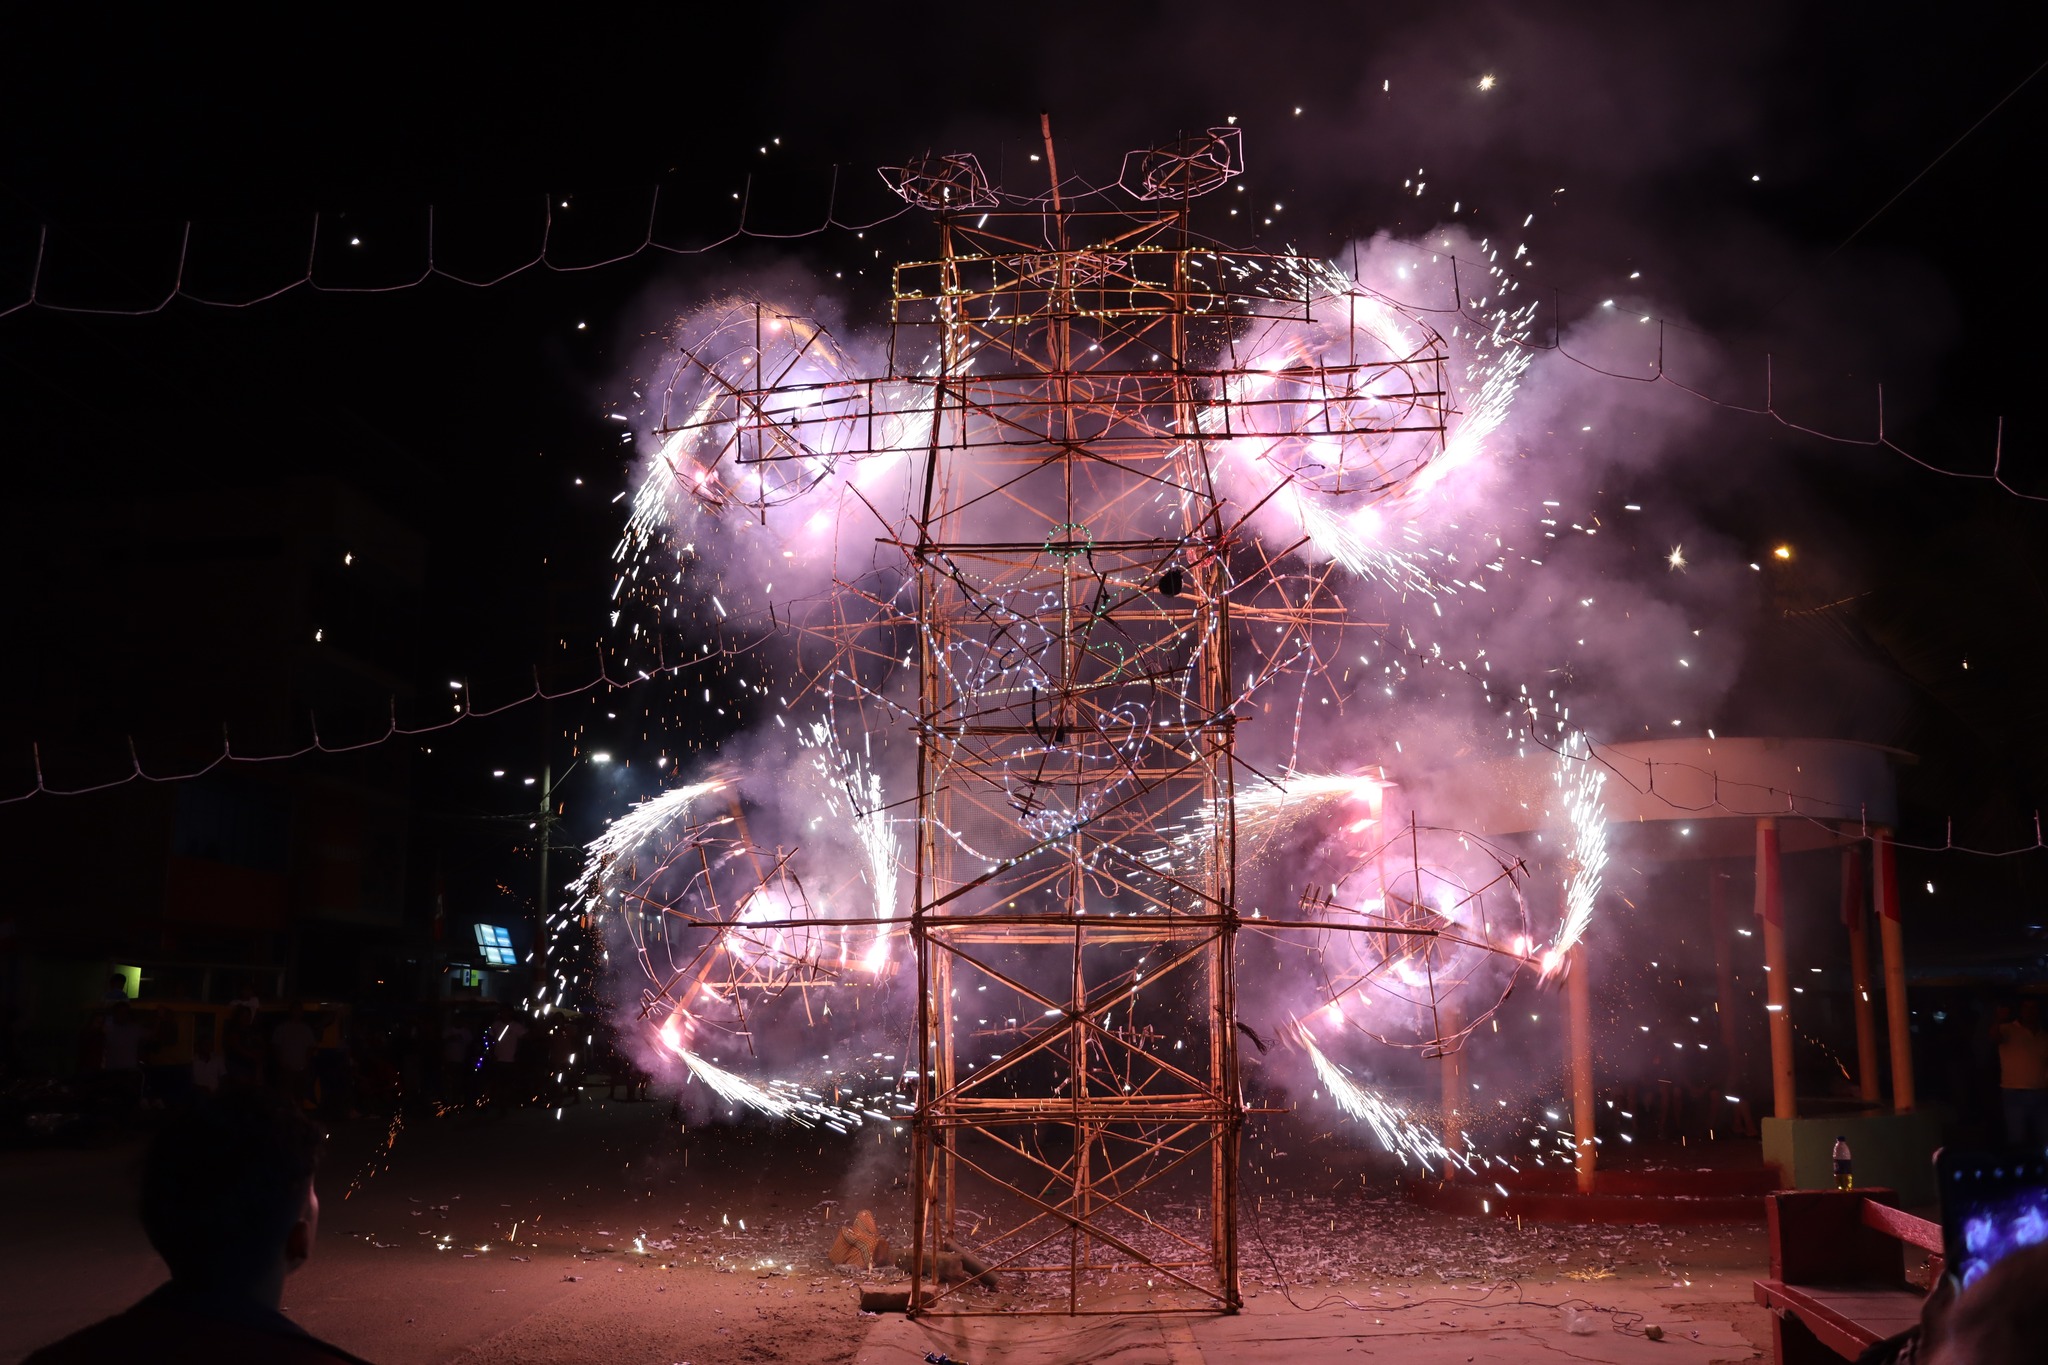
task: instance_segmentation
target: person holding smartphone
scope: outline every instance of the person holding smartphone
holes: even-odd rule
[[[2048,1243],[2040,1243],[2012,1253],[1993,1265],[1982,1277],[1962,1292],[1953,1291],[1953,1280],[1945,1274],[1923,1310],[1919,1359],[1934,1365],[2021,1365],[2042,1360],[2048,1353]]]

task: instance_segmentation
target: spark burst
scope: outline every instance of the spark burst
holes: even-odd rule
[[[1289,773],[1272,782],[1238,789],[1233,797],[1240,862],[1247,867],[1257,862],[1285,833],[1343,800],[1366,800],[1376,805],[1389,784],[1379,776]],[[1147,860],[1155,870],[1180,879],[1190,877],[1208,853],[1209,844],[1222,828],[1222,809],[1212,801],[1164,848]]]
[[[605,880],[617,860],[628,855],[687,817],[700,797],[725,791],[729,785],[725,779],[713,778],[679,786],[633,806],[627,814],[611,822],[600,836],[586,847],[590,856],[571,889],[581,898],[600,894]]]
[[[1469,1158],[1451,1150],[1434,1131],[1376,1093],[1356,1083],[1327,1058],[1304,1026],[1299,1035],[1322,1083],[1341,1110],[1368,1125],[1384,1148],[1406,1163],[1411,1155],[1426,1167],[1473,1169]]]
[[[862,1112],[807,1097],[792,1083],[777,1080],[763,1086],[720,1067],[679,1044],[665,1026],[661,1034],[663,1042],[687,1066],[691,1074],[729,1104],[744,1107],[774,1119],[790,1121],[805,1127],[822,1126],[842,1133],[865,1124]]]
[[[1565,821],[1570,836],[1564,913],[1555,940],[1543,955],[1542,968],[1545,977],[1555,973],[1586,932],[1599,894],[1608,858],[1607,823],[1601,793],[1607,777],[1592,761],[1591,743],[1583,732],[1573,732],[1559,749],[1554,779],[1562,794]]]
[[[863,872],[872,892],[875,918],[893,920],[897,910],[901,852],[878,773],[844,749],[829,721],[818,721],[808,728],[808,742],[818,750],[813,762],[835,793],[843,797],[850,807],[851,827],[865,860]],[[891,929],[887,924],[877,926],[873,942],[862,958],[862,967],[872,975],[881,975],[889,961]],[[837,816],[836,801],[828,794],[827,810]]]
[[[1238,839],[1248,848],[1244,861],[1255,861],[1278,837],[1342,800],[1368,801],[1376,813],[1363,819],[1376,823],[1378,803],[1390,783],[1376,775],[1288,773],[1278,783],[1241,789],[1235,796]]]

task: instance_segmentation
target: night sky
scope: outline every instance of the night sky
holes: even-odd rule
[[[1536,280],[1566,320],[1621,295],[1716,357],[1701,386],[1734,402],[1761,400],[1767,354],[1779,410],[1830,433],[1871,436],[1882,382],[1887,436],[1937,466],[1983,474],[2003,417],[2003,475],[2016,492],[2048,497],[2036,237],[2048,75],[2026,86],[1943,156],[2048,54],[2023,5],[1959,4],[1906,21],[1848,5],[1280,6],[1160,5],[679,7],[659,17],[505,11],[466,23],[342,8],[259,22],[12,14],[0,24],[0,311],[36,290],[44,304],[155,311],[133,318],[30,308],[0,318],[0,452],[5,452],[9,643],[0,717],[0,796],[33,786],[32,740],[52,786],[110,780],[128,768],[127,740],[172,768],[261,701],[218,695],[149,669],[149,632],[182,629],[177,604],[139,607],[136,506],[315,475],[336,478],[425,538],[423,578],[351,607],[351,643],[410,685],[407,720],[449,715],[452,679],[480,706],[589,677],[601,653],[631,448],[607,417],[654,331],[713,290],[839,274],[850,319],[873,321],[886,301],[878,265],[925,243],[923,219],[803,236],[826,216],[866,223],[898,210],[873,168],[925,151],[973,150],[1003,186],[1038,192],[1037,115],[1050,111],[1063,173],[1106,184],[1124,152],[1235,117],[1246,136],[1248,214],[1211,228],[1263,248],[1335,253],[1353,238],[1462,220],[1483,235],[1535,218]],[[1751,647],[1716,715],[1724,733],[1839,733],[1913,749],[1906,842],[2030,846],[2047,763],[2048,505],[1918,468],[1895,452],[1823,442],[1705,402],[1679,444],[1652,468],[1612,454],[1615,480],[1754,555],[1796,544],[1801,569],[1741,623]],[[519,794],[488,771],[526,775],[594,744],[633,759],[568,792],[586,826],[659,784],[645,718],[684,716],[672,698],[647,692],[520,709],[411,747],[421,843],[461,873],[516,878]],[[659,192],[654,239],[689,248],[747,227],[764,235],[693,256],[654,250],[591,270],[530,270],[486,289],[422,276],[431,205],[437,267],[470,278],[494,277],[534,257],[551,204],[551,259],[571,267],[633,252]],[[2017,924],[2041,854],[1995,862],[1929,855],[1907,870],[1981,889]],[[165,299],[190,222],[184,287],[209,299],[252,300],[304,275],[316,212],[318,282],[239,309]],[[381,724],[374,699],[337,701],[332,733]],[[252,510],[250,535],[312,535]]]

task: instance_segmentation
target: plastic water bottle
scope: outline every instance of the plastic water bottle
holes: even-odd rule
[[[1851,1150],[1845,1136],[1838,1136],[1832,1150],[1832,1163],[1835,1189],[1845,1191],[1852,1189],[1854,1182]]]

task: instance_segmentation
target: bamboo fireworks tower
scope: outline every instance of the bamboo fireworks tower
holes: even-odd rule
[[[893,518],[846,484],[887,529],[879,543],[901,568],[835,583],[825,620],[779,622],[825,649],[807,674],[872,733],[888,715],[914,735],[916,783],[908,931],[917,973],[911,1089],[912,1313],[976,1312],[993,1280],[1020,1287],[1025,1312],[1232,1311],[1239,1307],[1236,1191],[1244,1113],[1237,1047],[1238,724],[1261,686],[1317,664],[1316,631],[1354,624],[1329,583],[1336,565],[1305,563],[1250,524],[1268,499],[1290,498],[1303,519],[1390,496],[1441,447],[1448,401],[1444,339],[1414,319],[1380,333],[1359,325],[1360,310],[1384,309],[1329,266],[1296,255],[1238,251],[1195,236],[1189,208],[1242,170],[1237,129],[1220,128],[1127,157],[1118,187],[1064,199],[1047,130],[1048,195],[1001,194],[970,155],[933,156],[882,172],[895,192],[935,218],[937,254],[894,267],[886,373],[860,378],[821,328],[756,305],[725,308],[687,362],[689,400],[658,430],[682,452],[658,469],[706,507],[763,519],[866,459],[907,473],[908,508]],[[877,854],[874,918],[819,917],[802,894],[768,885],[764,851],[706,853],[724,825],[678,826],[643,870],[623,853],[608,898],[685,967],[652,973],[642,1008],[679,1056],[703,1002],[843,983],[889,960],[846,948],[850,931],[894,935],[894,824],[880,797],[854,814]],[[1388,915],[1385,894],[1367,910],[1322,905],[1261,929],[1370,930],[1370,940],[1439,933]],[[1272,491],[1241,507],[1218,490],[1225,458],[1255,465]],[[622,851],[653,836],[636,828],[617,836]],[[915,662],[915,689],[887,681]],[[1377,797],[1377,780],[1340,784]]]
[[[888,174],[904,198],[937,214],[938,256],[895,270],[891,378],[926,387],[930,414],[915,532],[901,547],[914,573],[920,674],[915,888],[910,927],[918,971],[918,1088],[913,1150],[912,1312],[972,1311],[971,1288],[928,1283],[924,1274],[956,1240],[973,1239],[996,1275],[1022,1276],[1061,1312],[1086,1313],[1135,1290],[1159,1306],[1200,1312],[1237,1309],[1236,1190],[1242,1117],[1236,1042],[1233,627],[1287,637],[1315,624],[1314,596],[1267,592],[1259,569],[1233,564],[1233,522],[1212,481],[1210,447],[1244,429],[1263,397],[1229,361],[1248,318],[1305,318],[1309,301],[1282,286],[1299,260],[1222,251],[1190,240],[1189,202],[1237,173],[1235,130],[1219,130],[1127,161],[1124,182],[1136,209],[1078,211],[1061,201],[1049,132],[1053,193],[1029,203],[993,193],[971,157],[935,158]],[[1387,379],[1387,360],[1309,375],[1331,435],[1353,435],[1354,398]],[[1441,354],[1410,361],[1405,388],[1442,395]],[[983,1000],[1019,999],[1037,1018],[992,1019]]]

